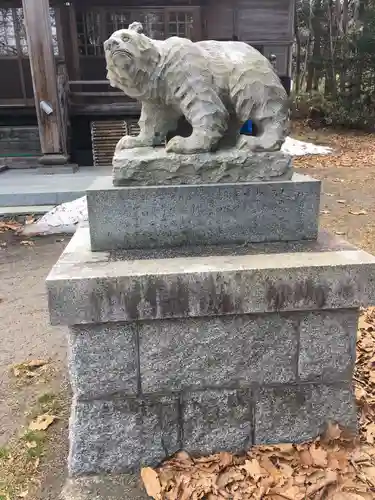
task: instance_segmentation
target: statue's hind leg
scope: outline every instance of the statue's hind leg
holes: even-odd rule
[[[231,98],[239,120],[244,123],[251,118],[257,130],[257,136],[249,136],[241,135],[238,140],[237,145],[238,149],[248,149],[252,151],[276,151],[280,150],[285,139],[286,135],[288,116],[284,100],[281,95],[266,96],[259,82],[259,87],[256,83],[249,84],[249,80],[252,76],[245,73],[239,75],[235,73],[231,77],[230,88]]]
[[[283,129],[278,123],[274,123],[274,120],[270,119],[264,120],[254,120],[260,135],[254,136],[248,136],[242,135],[237,142],[237,147],[240,149],[249,149],[256,152],[269,151],[279,151],[281,148],[285,140]]]

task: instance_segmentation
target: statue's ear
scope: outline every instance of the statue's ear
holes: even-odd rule
[[[138,33],[143,33],[143,25],[139,22],[132,22],[134,23],[130,24],[128,29],[134,31],[136,31]]]

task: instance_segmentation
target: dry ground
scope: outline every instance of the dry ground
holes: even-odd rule
[[[27,245],[11,231],[0,233],[0,321],[1,329],[0,376],[0,500],[19,498],[35,500],[56,500],[64,482],[65,466],[67,450],[67,426],[69,394],[66,371],[66,347],[64,330],[50,327],[48,319],[44,279],[69,240],[53,237],[34,239],[31,245]],[[321,226],[339,234],[375,255],[375,136],[352,133],[334,133],[323,130],[315,133],[296,124],[293,135],[297,138],[331,146],[337,151],[334,155],[325,157],[308,157],[295,160],[295,164],[301,173],[306,173],[323,180]],[[50,427],[36,435],[25,433],[30,423],[36,416],[46,414],[58,417]],[[49,361],[47,365],[36,367],[21,366],[15,374],[10,369],[11,365],[31,360]],[[18,474],[9,470],[18,468]]]

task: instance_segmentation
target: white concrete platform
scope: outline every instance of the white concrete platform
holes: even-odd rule
[[[81,167],[79,171],[75,173],[70,172],[47,175],[35,169],[20,169],[8,170],[0,173],[0,207],[31,207],[47,205],[51,206],[55,206],[65,202],[72,201],[80,197],[85,195],[87,189],[98,176],[106,176],[111,175],[111,168]]]

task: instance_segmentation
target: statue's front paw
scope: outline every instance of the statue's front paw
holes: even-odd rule
[[[127,149],[132,149],[142,147],[150,147],[154,145],[154,143],[153,138],[148,138],[140,136],[124,136],[118,143],[116,147],[116,152],[118,152]]]
[[[166,151],[175,153],[184,154],[188,154],[201,153],[208,152],[212,150],[212,140],[206,136],[202,134],[198,136],[194,134],[187,138],[177,136],[171,139],[168,143],[166,147]]]

